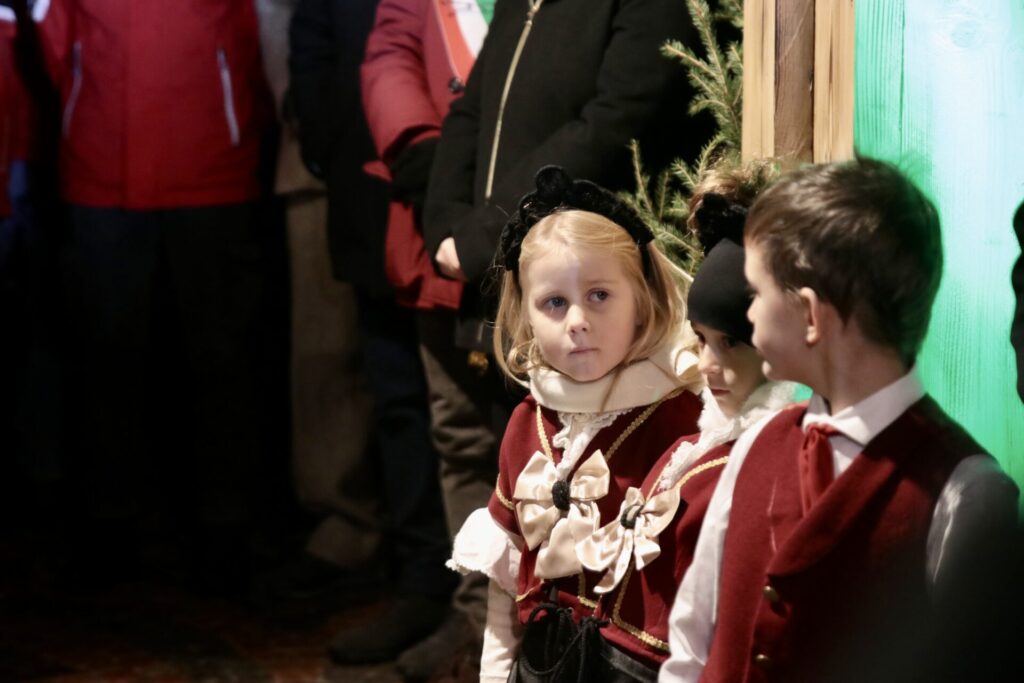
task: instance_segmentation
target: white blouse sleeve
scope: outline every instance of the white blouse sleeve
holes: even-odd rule
[[[470,514],[455,538],[452,555],[445,565],[459,573],[482,572],[508,594],[515,595],[517,588],[523,541],[521,537],[506,530],[496,523],[486,508],[480,508]]]
[[[488,592],[487,615],[480,666],[480,683],[506,683],[517,653],[522,634],[522,628],[518,622],[514,599],[492,580],[489,584]]]

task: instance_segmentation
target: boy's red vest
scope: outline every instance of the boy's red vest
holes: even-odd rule
[[[926,643],[930,606],[926,576],[926,541],[936,501],[952,471],[961,460],[984,451],[929,398],[924,397],[878,435],[824,493],[806,517],[802,517],[796,456],[804,436],[801,426],[806,407],[801,405],[785,410],[765,427],[753,444],[737,480],[723,558],[716,630],[702,682],[764,681],[876,681],[882,671],[889,676]]]

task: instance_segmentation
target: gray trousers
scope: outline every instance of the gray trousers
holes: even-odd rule
[[[291,372],[293,444],[293,474],[297,495],[304,508],[322,518],[306,544],[307,553],[342,567],[353,568],[366,562],[377,552],[381,536],[379,488],[371,475],[366,455],[373,406],[360,363],[355,295],[350,285],[335,280],[331,275],[326,234],[327,201],[323,194],[303,193],[289,196],[287,212],[288,245],[291,275]]]
[[[441,485],[449,531],[454,537],[473,510],[487,505],[495,486],[500,442],[514,403],[492,361],[486,372],[482,373],[468,364],[468,352],[454,346],[455,313],[447,310],[419,311],[417,319],[421,353],[428,383],[434,445],[441,458]],[[453,599],[454,607],[464,613],[481,636],[486,622],[487,576],[476,573],[462,577]]]

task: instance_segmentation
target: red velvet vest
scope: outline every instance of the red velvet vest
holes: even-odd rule
[[[684,391],[677,396],[665,401],[643,423],[624,440],[609,462],[611,477],[608,494],[598,502],[602,524],[616,518],[626,491],[631,486],[639,487],[659,459],[681,434],[694,433],[702,406],[699,397],[689,391]],[[534,453],[542,449],[537,431],[536,402],[529,396],[514,411],[502,442],[497,490],[487,507],[497,523],[515,533],[522,535],[514,507],[513,491],[518,477]],[[517,604],[520,621],[525,623],[533,609],[547,599],[551,584],[557,585],[559,604],[572,608],[576,619],[595,614],[599,598],[592,592],[601,575],[587,571],[575,576],[549,581],[536,578],[534,574],[537,552],[524,549],[520,570]],[[645,408],[636,408],[618,417],[612,424],[598,432],[579,460],[579,465],[597,449],[607,453],[610,446]],[[549,442],[560,427],[556,412],[542,408],[542,422]],[[562,457],[561,449],[552,449],[556,462]],[[614,593],[604,597],[600,601],[614,600]]]
[[[668,618],[680,583],[692,561],[697,538],[712,495],[734,440],[711,449],[692,464],[684,475],[686,479],[680,488],[680,504],[672,524],[662,532],[658,540],[661,551],[658,557],[641,571],[630,570],[616,589],[600,600],[597,616],[611,622],[600,631],[604,637],[638,660],[656,669],[668,658]],[[696,440],[698,435],[677,440],[654,466],[643,484],[642,491],[649,496],[679,443],[685,440]]]
[[[937,499],[952,470],[964,458],[984,451],[928,397],[923,398],[878,435],[802,517],[796,456],[803,438],[801,423],[807,406],[787,408],[764,428],[753,444],[737,480],[723,558],[716,629],[702,682],[766,681],[813,682],[893,680],[893,668],[913,660],[915,650],[926,645],[930,610],[926,572],[926,539]]]

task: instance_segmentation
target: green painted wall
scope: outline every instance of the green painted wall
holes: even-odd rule
[[[1016,373],[1008,334],[1014,303],[1008,274],[1020,251],[1010,223],[1015,209],[1024,198],[1024,0],[856,0],[855,144],[861,153],[897,162],[934,200],[941,214],[946,259],[945,272],[920,364],[927,390],[997,458],[1018,483],[1024,485],[1024,410],[1014,390]]]

